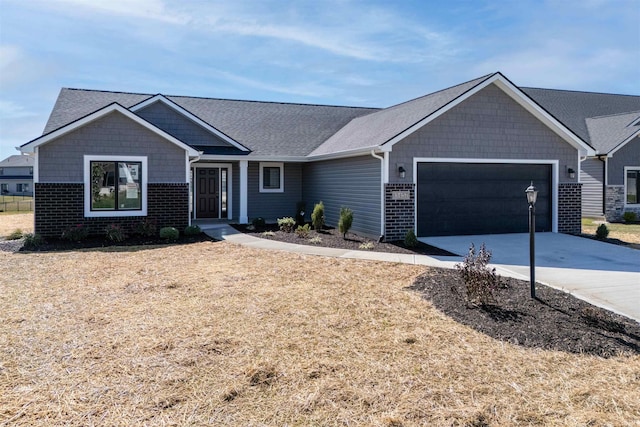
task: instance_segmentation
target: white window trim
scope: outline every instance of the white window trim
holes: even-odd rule
[[[284,193],[284,162],[260,162],[259,167],[259,193]],[[280,167],[280,188],[276,189],[268,189],[264,188],[263,177],[263,171],[264,167]]]
[[[624,169],[624,190],[623,188],[624,194],[623,193],[624,201],[624,205],[625,207],[636,208],[640,207],[640,203],[631,204],[627,203],[627,172],[630,170],[634,170],[638,171],[639,176],[640,174],[640,166],[625,166]]]
[[[84,217],[134,217],[147,216],[147,174],[147,156],[119,156],[97,155],[84,155]],[[91,182],[90,163],[93,161],[131,162],[140,162],[142,165],[141,188],[142,192],[142,210],[104,211],[91,211]]]

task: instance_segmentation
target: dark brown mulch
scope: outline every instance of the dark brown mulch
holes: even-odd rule
[[[82,249],[93,249],[111,247],[128,247],[139,246],[143,247],[148,246],[174,244],[184,244],[195,243],[205,241],[212,241],[213,239],[203,233],[193,236],[181,236],[177,241],[170,241],[156,237],[152,237],[132,236],[121,242],[116,243],[107,240],[103,237],[90,237],[78,242],[74,242],[62,239],[48,238],[44,243],[33,248],[25,248],[23,245],[24,239],[17,240],[10,244],[6,243],[6,241],[0,242],[0,250],[15,252],[19,251],[38,252],[45,252],[66,251]]]
[[[340,232],[334,228],[326,228],[319,232],[311,230],[307,238],[298,237],[295,233],[286,233],[279,230],[277,225],[268,224],[262,227],[253,230],[251,226],[243,225],[232,225],[239,231],[261,238],[297,244],[353,250],[370,250],[376,252],[415,254],[437,256],[458,256],[442,249],[419,242],[417,246],[412,248],[406,247],[403,241],[382,242],[352,233],[348,233],[345,240]],[[363,249],[359,246],[365,243],[369,243],[374,246],[370,249]],[[311,239],[319,237],[321,241],[314,243]]]
[[[436,308],[457,321],[494,338],[522,346],[562,351],[572,353],[583,353],[607,358],[623,354],[640,354],[640,323],[592,305],[566,293],[540,284],[536,285],[536,299],[530,299],[530,282],[519,280],[502,278],[503,285],[494,292],[494,303],[486,306],[472,306],[466,303],[466,288],[457,270],[436,269],[432,268],[417,278],[411,288],[421,293],[425,299],[430,300]]]

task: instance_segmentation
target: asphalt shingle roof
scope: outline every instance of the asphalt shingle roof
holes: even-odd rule
[[[640,118],[640,111],[635,112],[590,118],[586,119],[587,127],[592,141],[597,141],[598,149],[603,153],[607,153],[615,148],[634,134],[640,132],[640,125],[636,124]]]
[[[640,111],[640,96],[585,92],[549,89],[531,88],[520,88],[525,93],[582,139],[604,154],[608,151],[603,151],[608,144],[596,138],[592,139],[587,126],[587,119],[595,117]]]
[[[345,125],[352,119],[379,110],[371,108],[350,107],[232,100],[175,96],[165,96],[172,101],[251,150],[251,156],[305,156]],[[129,108],[153,96],[148,94],[140,94],[72,89],[65,88],[61,91],[45,129],[45,134],[52,131],[114,102]]]
[[[11,155],[5,159],[0,162],[0,167],[34,167],[34,160],[33,156],[19,155]]]

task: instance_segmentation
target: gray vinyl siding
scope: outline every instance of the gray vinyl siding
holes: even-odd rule
[[[186,159],[184,150],[121,114],[117,112],[113,112],[82,127],[40,146],[38,150],[39,178],[40,183],[82,183],[84,179],[84,155],[148,156],[148,183],[186,183]]]
[[[389,182],[394,183],[402,183],[413,182],[413,157],[492,159],[530,159],[559,160],[559,166],[561,171],[571,168],[578,171],[578,154],[576,149],[560,137],[494,85],[490,85],[393,146],[389,164]],[[559,173],[559,183],[576,183],[578,178],[570,179],[566,173]],[[397,173],[397,166],[401,162],[406,170],[406,179],[401,179]]]
[[[229,146],[229,144],[188,118],[174,110],[162,102],[158,101],[136,112],[136,114],[184,142],[191,145],[218,146]]]
[[[636,137],[620,149],[614,153],[612,157],[607,159],[607,172],[608,178],[607,185],[613,186],[618,185],[624,185],[624,166],[631,166],[635,167],[640,166],[640,137]]]
[[[316,203],[322,201],[325,207],[325,222],[331,226],[337,226],[340,208],[345,205],[355,212],[351,231],[377,238],[381,233],[381,161],[370,156],[349,158],[309,163],[304,165],[303,197],[307,204],[307,217],[309,217]]]
[[[21,176],[29,178],[33,176],[31,172],[32,168],[31,166],[19,167],[8,167],[0,167],[0,169],[4,169],[0,175],[0,178],[4,176]]]
[[[596,158],[588,158],[581,163],[582,197],[582,216],[601,216],[605,213],[603,212],[604,182],[604,162]]]
[[[260,193],[259,182],[259,171],[260,162],[249,162],[248,167],[248,201],[247,214],[250,221],[254,218],[261,217],[269,221],[274,221],[278,218],[295,216],[296,210],[296,203],[302,199],[302,166],[298,163],[284,163],[284,192],[280,193],[273,192],[265,193]]]

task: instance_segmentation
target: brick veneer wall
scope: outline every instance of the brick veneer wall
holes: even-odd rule
[[[81,224],[88,228],[91,235],[103,235],[108,224],[117,224],[129,231],[136,224],[145,218],[156,222],[158,227],[172,226],[181,231],[188,225],[189,211],[189,194],[188,183],[175,183],[147,184],[147,217],[128,217],[84,218],[84,184],[54,183],[35,183],[35,232],[45,237],[60,237],[63,231],[70,226]]]
[[[582,184],[578,183],[561,183],[558,188],[558,233],[577,234],[581,233],[581,209],[582,205],[581,200],[581,190]]]
[[[405,183],[400,183],[396,184],[385,184],[385,241],[403,240],[407,231],[415,229],[415,184]],[[394,191],[408,191],[410,195],[409,199],[397,200],[393,200],[392,196]]]

